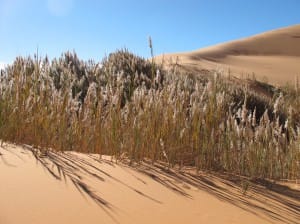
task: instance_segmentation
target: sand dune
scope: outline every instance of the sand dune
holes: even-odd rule
[[[4,144],[0,149],[0,224],[79,224],[86,223],[90,224],[103,223],[139,224],[168,223],[176,224],[189,223],[235,224],[270,223],[300,223],[300,188],[298,183],[274,182],[258,179],[254,180],[218,173],[197,173],[192,167],[185,167],[184,170],[168,169],[160,163],[152,165],[145,162],[135,166],[128,166],[126,161],[115,163],[107,156],[69,152],[60,153],[48,151],[46,155],[29,146],[18,146],[10,144]],[[191,52],[166,55],[165,60],[178,57],[178,63],[188,70],[205,71],[220,68],[224,70],[230,70],[233,75],[246,75],[254,73],[259,78],[266,77],[271,83],[280,84],[287,82],[293,82],[296,74],[300,74],[300,25],[264,33],[260,35]],[[155,59],[162,61],[162,56]]]
[[[227,72],[229,69],[232,74],[245,77],[255,75],[258,79],[262,79],[274,84],[281,85],[294,82],[296,76],[300,76],[300,25],[293,26],[276,30],[267,32],[247,38],[197,50],[192,52],[169,54],[157,57],[160,62],[163,57],[167,61],[173,58],[173,62],[178,56],[178,62],[184,66],[200,70],[206,69],[210,70],[221,68]]]
[[[241,185],[235,178],[225,178],[211,174],[196,174],[192,171],[179,172],[172,170],[167,170],[160,166],[151,166],[146,164],[130,168],[124,164],[111,163],[108,157],[100,159],[98,155],[88,155],[69,152],[62,154],[49,152],[47,157],[39,157],[27,149],[12,145],[5,145],[0,151],[0,175],[1,179],[0,196],[0,224],[41,224],[54,223],[58,224],[101,223],[175,223],[252,223],[299,223],[300,215],[300,192],[295,184],[293,188],[277,184],[252,183],[244,196],[242,192]]]

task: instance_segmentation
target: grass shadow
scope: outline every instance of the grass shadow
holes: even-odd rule
[[[206,192],[222,201],[229,203],[255,215],[270,221],[277,221],[277,222],[294,224],[299,223],[300,217],[300,191],[281,184],[265,180],[260,179],[251,180],[241,177],[234,176],[226,174],[214,173],[197,173],[193,171],[180,171],[166,168],[165,166],[158,164],[152,165],[145,163],[134,168],[138,171],[152,178],[155,181],[161,184],[170,190],[181,195],[192,199],[192,197],[184,187],[184,186],[189,185],[195,188]],[[249,185],[245,192],[243,185],[246,181]]]
[[[109,160],[103,159],[95,155],[78,154],[69,152],[64,153],[48,151],[44,154],[30,146],[23,146],[31,152],[36,160],[51,176],[57,180],[66,182],[70,181],[80,193],[83,197],[92,199],[115,223],[119,223],[115,216],[118,212],[118,208],[104,198],[105,197],[86,180],[90,178],[94,181],[98,182],[113,181],[126,188],[145,199],[158,204],[164,203],[157,198],[152,197],[139,189],[113,175],[113,174],[102,169],[101,165],[107,165],[113,168],[120,167],[138,180],[141,184],[146,185],[150,181],[155,181],[179,196],[194,200],[190,190],[193,188],[204,191],[220,200],[238,207],[244,210],[269,221],[274,221],[293,224],[299,223],[300,217],[300,191],[282,184],[262,179],[249,179],[221,173],[198,173],[193,169],[189,169],[179,170],[166,167],[165,164],[157,163],[153,164],[145,162],[130,166],[124,161],[117,165]],[[244,191],[243,187],[244,182],[250,186]],[[138,175],[139,172],[142,176]]]
[[[37,150],[30,146],[26,145],[24,147],[28,150],[32,152],[32,154],[38,163],[40,163],[45,170],[55,179],[67,183],[68,180],[73,184],[83,197],[88,197],[94,201],[115,223],[119,223],[115,215],[119,209],[108,201],[104,199],[99,190],[93,189],[92,185],[88,183],[87,179],[92,179],[93,181],[104,182],[107,180],[112,180],[135,193],[145,199],[150,200],[155,203],[162,204],[162,202],[121,180],[100,168],[103,164],[109,165],[113,168],[116,167],[114,163],[107,160],[98,158],[96,156],[88,155],[86,159],[79,156],[74,153],[68,152],[64,153],[60,152],[47,151],[45,154],[41,154],[39,150]]]

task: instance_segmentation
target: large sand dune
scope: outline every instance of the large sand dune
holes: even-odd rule
[[[168,54],[157,57],[160,61],[163,56],[166,61],[173,59],[173,63],[178,57],[178,61],[181,65],[198,70],[203,70],[222,69],[226,71],[230,70],[233,75],[246,77],[255,75],[256,78],[265,80],[271,83],[279,85],[283,85],[287,83],[294,83],[296,75],[300,77],[300,25],[293,26],[276,30],[267,32],[247,38],[197,50],[192,52]]]
[[[300,217],[300,192],[295,184],[290,187],[277,184],[252,183],[244,196],[241,188],[241,184],[237,179],[208,174],[196,174],[191,171],[180,172],[166,169],[158,165],[152,166],[145,164],[135,167],[129,167],[123,164],[115,164],[104,158],[100,159],[98,155],[88,155],[68,152],[59,154],[51,152],[45,157],[36,156],[31,150],[8,144],[0,149],[0,224],[43,224],[122,223],[130,224],[149,223],[170,223],[174,224],[191,223],[226,223],[230,224],[249,223],[299,223]]]

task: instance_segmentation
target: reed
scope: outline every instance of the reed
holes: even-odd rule
[[[32,145],[43,150],[74,151],[112,155],[117,161],[126,157],[132,164],[146,160],[165,162],[169,167],[180,166],[194,166],[199,170],[212,170],[232,173],[253,178],[300,179],[300,95],[298,85],[278,88],[253,80],[247,86],[244,81],[237,83],[217,72],[210,76],[199,74],[188,75],[174,68],[165,71],[162,66],[134,55],[126,50],[121,50],[111,54],[100,63],[80,61],[74,52],[68,52],[51,62],[46,58],[17,58],[14,63],[1,72],[0,93],[0,140]],[[265,91],[252,90],[251,85],[259,86]]]

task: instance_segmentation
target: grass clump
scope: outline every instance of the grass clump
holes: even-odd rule
[[[44,150],[55,150],[60,151],[71,150],[89,153],[109,154],[118,160],[125,156],[133,163],[145,160],[163,161],[171,167],[188,165],[197,167],[197,169],[221,171],[256,178],[287,179],[300,179],[300,94],[297,88],[287,87],[281,89],[273,87],[267,94],[257,91],[249,85],[236,84],[216,73],[205,78],[200,74],[187,75],[173,70],[167,71],[152,62],[136,56],[125,50],[121,50],[111,54],[99,64],[92,61],[84,62],[78,59],[75,53],[68,52],[51,62],[46,58],[17,58],[14,63],[1,72],[0,93],[0,138],[4,141],[29,144]]]

